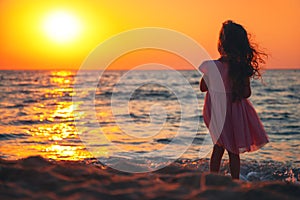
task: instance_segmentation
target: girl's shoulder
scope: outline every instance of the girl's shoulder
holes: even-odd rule
[[[205,60],[205,62],[204,60],[200,66],[203,65],[208,65],[217,64],[215,63],[219,62],[219,60]]]
[[[199,65],[199,70],[204,73],[204,74],[209,72],[210,70],[210,69],[214,68],[214,69],[222,67],[223,63],[219,60],[205,60],[205,62],[204,60],[200,66]]]

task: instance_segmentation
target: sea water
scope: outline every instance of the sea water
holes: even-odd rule
[[[88,86],[95,80],[91,80],[95,72],[91,71],[82,72],[81,77],[74,71],[0,71],[0,157],[4,159],[17,159],[35,155],[57,160],[81,160],[88,159],[93,157],[79,135],[83,134],[82,127],[92,128],[93,133],[86,136],[91,137],[95,134],[105,134],[106,142],[95,140],[95,145],[101,149],[97,156],[105,158],[114,156],[128,158],[133,153],[147,153],[163,148],[175,139],[179,128],[183,127],[187,133],[185,137],[177,140],[172,146],[178,149],[188,146],[186,151],[181,156],[179,161],[200,159],[199,151],[208,132],[203,122],[202,113],[204,94],[199,91],[199,81],[202,75],[195,71],[178,71],[187,81],[197,98],[197,109],[192,105],[182,105],[180,98],[196,98],[191,93],[182,87],[178,87],[179,81],[175,79],[173,75],[166,71],[139,71],[135,73],[139,80],[145,80],[152,76],[152,82],[143,84],[135,79],[127,78],[120,88],[115,88],[127,71],[107,71],[97,80],[98,84],[95,90],[74,91],[74,87]],[[299,167],[300,163],[300,70],[268,70],[263,73],[263,80],[251,80],[252,92],[251,100],[261,120],[270,139],[269,143],[256,152],[242,154],[240,158],[254,162],[282,162],[286,165]],[[118,111],[118,104],[112,104],[112,98],[121,99],[127,95],[130,90],[129,101],[124,103],[127,117],[122,117],[125,113],[114,113],[112,106]],[[84,105],[84,110],[90,110],[92,114],[85,113],[84,120],[80,120],[80,110],[76,110],[77,105]],[[181,119],[183,110],[194,110],[198,112],[189,115],[185,120]],[[160,157],[166,157],[172,155],[172,150],[160,151]],[[182,97],[173,91],[175,87],[185,97]],[[87,101],[90,97],[94,98],[94,103]],[[163,80],[167,85],[161,84],[158,80]],[[194,126],[194,121],[199,121],[198,126]],[[205,159],[211,155],[208,151]],[[153,119],[157,120],[153,127]],[[113,149],[112,146],[119,146]],[[189,145],[186,141],[191,141]]]

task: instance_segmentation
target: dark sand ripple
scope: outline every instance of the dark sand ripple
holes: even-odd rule
[[[281,181],[264,181],[256,182],[234,181],[228,176],[204,173],[202,171],[207,168],[207,160],[200,160],[187,164],[176,162],[169,166],[158,171],[150,173],[131,174],[117,171],[95,162],[79,161],[49,161],[40,157],[31,157],[16,161],[10,161],[0,160],[0,199],[107,199],[105,200],[114,199],[254,199],[259,197],[259,199],[297,199],[300,195],[300,184]]]

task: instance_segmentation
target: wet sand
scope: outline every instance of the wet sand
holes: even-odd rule
[[[0,199],[89,199],[165,199],[267,199],[297,199],[300,195],[300,185],[298,181],[279,180],[257,181],[232,181],[229,176],[211,174],[204,172],[208,170],[208,160],[199,160],[195,162],[182,163],[176,162],[156,172],[133,174],[118,171],[92,161],[49,161],[39,156],[14,161],[0,160]],[[223,166],[221,171],[224,170],[225,166]],[[276,173],[272,175],[276,178]]]

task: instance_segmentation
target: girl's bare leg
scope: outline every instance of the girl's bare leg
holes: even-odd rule
[[[228,151],[229,156],[230,170],[232,178],[233,179],[239,179],[240,169],[240,158],[239,154],[235,154]]]
[[[215,144],[213,150],[211,157],[210,164],[210,171],[213,172],[219,172],[221,160],[224,153],[224,148]]]

